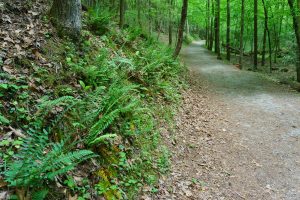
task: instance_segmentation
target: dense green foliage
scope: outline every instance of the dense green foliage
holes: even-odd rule
[[[110,20],[114,16],[108,15],[97,15],[106,11],[90,10],[84,18],[87,29],[82,31],[82,37],[80,44],[52,37],[48,38],[47,45],[43,56],[59,64],[56,69],[39,66],[34,63],[23,60],[23,66],[29,71],[29,75],[15,77],[2,73],[1,76],[7,81],[0,85],[1,107],[0,123],[10,128],[15,136],[7,135],[1,142],[1,171],[10,187],[18,188],[17,195],[29,198],[41,199],[49,195],[56,199],[64,198],[62,190],[53,188],[58,184],[68,189],[71,196],[75,194],[82,199],[89,199],[96,196],[103,196],[108,199],[134,198],[145,184],[150,185],[154,193],[159,172],[166,172],[168,167],[168,152],[160,143],[159,125],[163,120],[172,116],[173,105],[177,103],[180,97],[179,93],[183,80],[182,76],[184,72],[180,64],[172,58],[172,50],[158,43],[140,29],[132,28],[119,31]],[[75,174],[83,174],[80,181],[74,179]],[[17,131],[11,127],[18,127]]]

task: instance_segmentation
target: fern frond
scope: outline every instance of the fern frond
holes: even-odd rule
[[[5,125],[10,123],[10,122],[7,118],[0,114],[0,124],[5,124]]]
[[[49,190],[44,188],[44,189],[37,191],[33,193],[31,199],[34,200],[41,200],[45,199],[49,191]]]
[[[111,125],[114,120],[119,116],[121,110],[117,109],[104,116],[95,124],[93,126],[90,130],[88,134],[87,141],[88,144],[92,143],[97,137],[100,134],[110,125]]]
[[[74,100],[75,98],[71,96],[65,96],[58,98],[54,100],[52,100],[46,101],[39,105],[40,109],[49,108],[47,107],[52,107],[61,103],[64,102],[71,100]]]
[[[39,108],[37,112],[37,115],[41,114],[45,114],[45,112],[49,112],[53,107],[59,105],[59,104],[69,102],[77,100],[74,97],[70,96],[65,96],[52,100],[45,101],[39,105]]]
[[[42,183],[48,179],[52,180],[55,176],[63,174],[72,169],[79,163],[86,160],[96,156],[94,153],[88,150],[82,150],[74,152],[64,153],[65,147],[65,142],[55,143],[47,143],[48,139],[39,139],[44,135],[40,133],[37,133],[37,136],[29,138],[18,154],[16,156],[17,160],[13,161],[14,162],[8,164],[8,170],[4,173],[6,181],[12,186],[21,186],[23,187]],[[40,141],[42,142],[40,144],[34,143]],[[48,151],[47,155],[44,151]]]
[[[104,142],[105,140],[112,139],[116,138],[118,136],[115,134],[107,134],[100,136],[88,144],[90,145],[94,145]]]
[[[83,161],[92,157],[95,157],[95,155],[92,151],[86,150],[79,150],[81,151],[70,152],[64,155],[64,154],[62,155],[57,159],[55,161],[52,165],[61,165],[59,166],[65,165],[69,165],[74,163],[78,163]]]

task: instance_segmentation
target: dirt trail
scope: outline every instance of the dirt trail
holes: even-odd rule
[[[241,71],[230,65],[216,59],[216,56],[205,49],[202,42],[195,42],[183,51],[182,58],[192,72],[192,88],[184,94],[183,105],[176,119],[176,131],[164,130],[164,137],[166,142],[172,150],[172,163],[170,176],[161,178],[159,193],[153,199],[250,199],[256,200],[261,199],[277,199],[300,200],[300,95],[251,72]]]

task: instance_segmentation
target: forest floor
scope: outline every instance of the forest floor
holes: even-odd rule
[[[252,72],[243,71],[216,59],[216,56],[205,49],[203,41],[192,44],[183,50],[182,57],[191,72],[191,88],[183,93],[183,104],[176,118],[176,125],[175,130],[162,130],[165,143],[169,146],[171,153],[171,171],[169,175],[161,178],[159,192],[153,198],[145,196],[144,199],[237,199],[286,199],[293,200],[300,199],[300,112],[299,108],[300,102],[299,94],[283,86],[271,81]]]

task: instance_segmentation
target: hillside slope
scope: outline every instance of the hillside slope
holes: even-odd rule
[[[1,61],[0,84],[0,149],[0,199],[12,198],[27,199],[98,199],[102,197],[109,199],[134,199],[140,191],[157,192],[156,185],[159,175],[168,170],[168,151],[161,143],[158,128],[163,121],[172,121],[173,110],[180,98],[179,92],[182,87],[184,69],[172,56],[171,50],[159,44],[140,30],[131,28],[121,31],[116,27],[109,15],[103,17],[95,15],[94,11],[84,12],[84,27],[80,43],[74,43],[66,38],[59,38],[51,24],[47,15],[49,7],[45,1],[39,0],[34,3],[28,3],[21,1],[1,3],[0,8],[2,16],[0,26]]]

